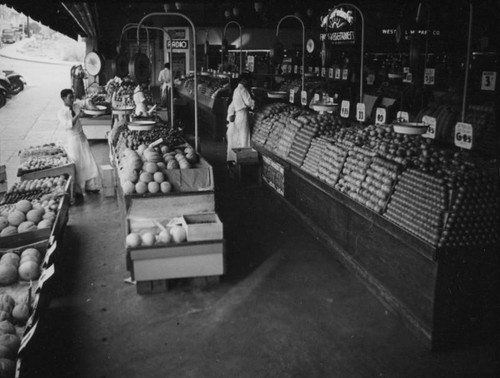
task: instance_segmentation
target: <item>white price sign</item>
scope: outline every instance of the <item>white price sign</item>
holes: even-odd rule
[[[321,77],[326,77],[326,69],[327,68],[323,67],[321,69]]]
[[[386,109],[384,108],[380,108],[380,107],[376,109],[375,122],[375,124],[385,124],[386,122]]]
[[[315,93],[313,99],[314,103],[315,103],[319,102],[320,98],[319,94],[317,93]]]
[[[296,65],[294,65],[294,70],[293,68],[294,74],[296,74],[298,73],[298,66]]]
[[[346,118],[350,117],[349,116],[350,106],[350,102],[347,100],[343,100],[341,103],[341,111],[340,113],[341,117]]]
[[[405,66],[404,68],[403,66],[403,72],[405,73],[409,73],[410,71],[410,67],[409,66]]]
[[[411,72],[407,72],[405,78],[404,77],[403,82],[407,83],[411,83],[413,80],[412,74]]]
[[[315,66],[314,73],[316,73],[318,76],[320,72],[320,67],[317,66],[316,68]]]
[[[335,71],[335,79],[338,80],[341,78],[341,72],[340,68],[336,68]]]
[[[253,55],[248,55],[247,60],[247,65],[248,69],[250,72],[254,72],[254,68],[255,58]],[[287,66],[287,70],[289,69]]]
[[[436,137],[436,118],[429,116],[425,115],[427,116],[423,116],[422,121],[424,123],[429,125],[429,126],[426,132],[422,136],[429,139],[435,139]]]
[[[434,85],[435,83],[435,69],[433,68],[427,68],[425,69],[424,78],[424,85]]]
[[[291,88],[289,96],[289,101],[290,103],[294,103],[295,96],[295,92],[293,88],[292,90]]]
[[[490,71],[483,71],[482,73],[481,90],[491,91],[495,91],[496,83],[496,72]]]
[[[409,116],[408,112],[402,111],[398,111],[396,117],[398,121],[405,122],[409,122]]]
[[[367,85],[373,85],[375,81],[375,75],[371,73],[372,74],[368,74],[366,78]]]
[[[308,72],[311,73],[313,72],[313,67],[311,66],[308,67]]]
[[[454,142],[455,146],[462,148],[468,149],[472,149],[473,137],[473,128],[471,124],[460,122],[458,122],[455,127],[455,135]]]
[[[348,80],[348,69],[343,69],[342,72],[342,80]]]
[[[356,117],[357,121],[362,122],[364,122],[366,117],[365,103],[357,103],[356,110]]]
[[[328,73],[328,77],[331,79],[335,78],[334,77],[334,70],[333,68],[329,68]]]
[[[302,92],[301,90],[301,104],[304,106],[308,105],[307,104],[307,100],[308,96],[307,95],[307,91],[303,90]]]

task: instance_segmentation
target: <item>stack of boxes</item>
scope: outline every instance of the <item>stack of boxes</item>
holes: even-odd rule
[[[115,195],[114,169],[111,165],[107,164],[109,165],[103,165],[101,166],[102,178],[102,185],[103,183],[102,191],[105,197],[114,197]]]

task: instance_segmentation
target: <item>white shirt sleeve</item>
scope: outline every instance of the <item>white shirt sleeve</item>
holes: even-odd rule
[[[253,109],[255,105],[253,100],[248,91],[242,84],[238,84],[234,92],[232,101],[234,105],[235,111],[238,111],[247,108],[251,108]]]
[[[73,125],[71,111],[68,107],[65,106],[59,110],[57,115],[59,123],[64,129],[69,129],[73,128]]]

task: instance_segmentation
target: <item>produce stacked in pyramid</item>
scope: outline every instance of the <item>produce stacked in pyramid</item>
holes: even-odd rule
[[[320,161],[318,171],[318,178],[322,181],[333,187],[334,187],[337,182],[342,170],[348,151],[348,147],[342,144],[338,144],[328,143],[326,147],[323,159]]]
[[[319,127],[318,124],[313,116],[299,116],[296,120],[303,123],[303,127],[300,128],[296,134],[289,152],[287,159],[289,161],[293,164],[299,167],[301,166],[309,148],[312,140],[315,137]]]
[[[318,170],[320,162],[324,159],[325,151],[329,142],[331,142],[331,139],[324,137],[319,137],[313,138],[301,168],[302,169],[315,177],[317,177]]]

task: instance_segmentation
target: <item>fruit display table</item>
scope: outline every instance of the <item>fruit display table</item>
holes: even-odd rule
[[[96,117],[85,116],[80,118],[83,129],[85,134],[89,140],[106,140],[107,134],[111,130],[112,122],[112,116],[109,114],[103,114],[105,115],[95,116]]]
[[[280,111],[257,114],[252,146],[263,156],[262,180],[275,193],[335,252],[346,267],[356,274],[378,298],[398,315],[430,347],[439,348],[480,339],[493,329],[500,304],[498,291],[491,290],[500,284],[499,227],[499,177],[495,163],[490,160],[436,146],[419,136],[404,136],[395,134],[390,126],[341,127],[332,120],[323,127],[322,118],[280,104]]]

